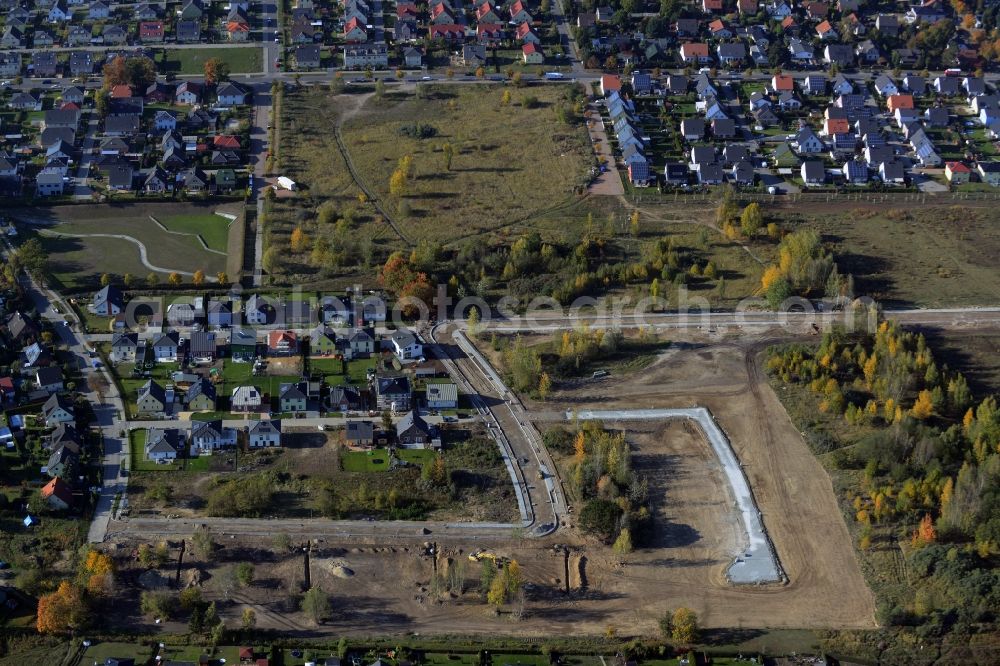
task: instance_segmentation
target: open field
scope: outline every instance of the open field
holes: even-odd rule
[[[491,231],[528,226],[527,221],[549,212],[558,212],[576,201],[575,188],[583,182],[592,153],[579,126],[553,124],[560,91],[550,87],[513,89],[511,106],[500,104],[504,86],[480,86],[428,87],[419,100],[411,87],[397,89],[378,100],[369,92],[334,96],[319,87],[287,91],[281,120],[282,142],[277,170],[301,184],[303,190],[295,197],[276,199],[268,216],[268,247],[278,248],[279,270],[286,277],[318,279],[305,257],[288,254],[288,238],[294,226],[302,226],[311,238],[329,238],[334,231],[316,225],[316,208],[325,202],[348,225],[352,256],[361,260],[323,267],[323,278],[342,275],[372,263],[374,257],[424,239],[445,244]],[[344,144],[361,182],[376,197],[406,239],[405,243],[368,202],[357,200],[361,188],[354,180],[332,129],[341,125]],[[388,181],[400,158],[412,157],[412,172],[404,192],[390,193]],[[401,133],[416,125],[431,126],[428,139],[412,138]],[[445,143],[455,151],[450,170],[446,168]],[[524,105],[528,97],[538,98],[538,107],[529,109]],[[580,212],[581,224],[587,212]]]
[[[857,293],[875,297],[888,307],[923,307],[984,305],[995,304],[1000,290],[1000,230],[995,223],[995,211],[967,206],[932,206],[891,209],[871,207],[849,208],[842,204],[837,210],[780,214],[793,229],[805,226],[816,229],[831,246],[841,272],[854,274]]]
[[[503,85],[431,87],[420,100],[410,91],[387,93],[382,101],[371,99],[344,125],[343,139],[361,177],[394,212],[404,200],[412,210],[411,216],[400,215],[398,221],[405,234],[413,239],[454,240],[457,229],[462,236],[495,229],[565,202],[585,180],[590,150],[582,126],[560,125],[554,119],[554,107],[561,102],[561,89],[552,86],[512,90],[512,105],[501,105]],[[389,176],[403,156],[412,156],[412,178],[403,195],[389,192]],[[437,134],[426,139],[413,139],[400,133],[413,124],[432,126]],[[443,144],[450,144],[454,151],[451,169],[447,168]],[[527,108],[530,98],[537,98],[537,108]]]
[[[218,58],[228,64],[232,74],[257,73],[263,71],[262,58],[262,49],[258,46],[252,46],[232,48],[215,48],[208,46],[203,48],[181,49],[166,49],[166,60],[160,66],[166,71],[178,74],[203,74],[205,62],[213,58]]]
[[[149,219],[151,215],[162,221],[179,215],[181,228],[196,218],[218,217],[222,228],[206,228],[212,240],[208,246],[218,245],[229,229],[226,219],[211,214],[219,206],[188,203],[164,203],[160,204],[137,204],[74,206],[29,209],[15,214],[15,219],[29,223],[38,230],[40,239],[49,256],[50,274],[65,288],[98,288],[100,275],[106,273],[119,276],[129,273],[141,280],[150,272],[156,272],[164,282],[168,272],[176,270],[192,273],[200,269],[209,277],[226,269],[227,256],[205,250],[194,235],[188,235],[185,227],[182,234],[166,232]],[[153,271],[141,261],[140,249],[134,242],[124,238],[94,237],[87,234],[105,234],[129,236],[145,246],[148,264],[164,270]],[[49,232],[67,235],[57,237]]]

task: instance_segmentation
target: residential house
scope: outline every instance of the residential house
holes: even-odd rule
[[[681,121],[681,134],[685,141],[699,141],[705,136],[705,121],[700,118],[686,118]]]
[[[528,23],[532,23],[534,19],[527,9],[526,3],[522,0],[516,0],[509,6],[510,21],[511,23],[518,24],[526,22]]]
[[[61,369],[57,366],[39,367],[35,372],[35,379],[38,389],[50,394],[64,390],[64,383]]]
[[[110,165],[105,169],[107,177],[107,185],[110,190],[121,191],[131,190],[133,186],[134,174],[134,170],[132,166],[129,162],[121,161]]]
[[[372,423],[367,421],[347,421],[345,424],[344,441],[347,446],[352,448],[369,449],[373,447],[374,443],[374,427]]]
[[[239,86],[230,82],[226,82],[221,84],[217,87],[216,94],[218,104],[222,106],[236,106],[246,104],[247,93]]]
[[[112,336],[110,357],[112,361],[118,363],[135,362],[138,339],[137,333],[116,333]]]
[[[310,44],[297,46],[294,51],[296,68],[301,70],[306,69],[318,69],[321,65],[321,53],[319,45]]]
[[[154,380],[150,379],[139,388],[137,394],[136,411],[138,415],[147,416],[160,416],[170,411],[172,407],[172,400],[168,402],[166,390]]]
[[[72,15],[72,11],[68,7],[66,0],[56,0],[50,8],[46,19],[48,23],[60,23],[68,21]]]
[[[180,341],[179,334],[174,331],[169,331],[159,335],[154,341],[152,345],[154,359],[158,362],[175,362],[179,360],[180,356]]]
[[[238,386],[233,391],[230,402],[231,411],[236,412],[255,412],[260,411],[263,403],[263,397],[259,389],[254,386]]]
[[[185,449],[184,438],[180,430],[175,428],[149,428],[146,432],[146,440],[144,450],[147,459],[159,463],[167,463],[182,457]]]
[[[882,182],[888,185],[905,185],[905,170],[902,161],[892,159],[884,161],[879,165],[878,170],[879,177]]]
[[[58,394],[51,394],[42,407],[42,414],[46,427],[54,427],[61,423],[75,423],[75,409],[73,404],[69,399]]]
[[[422,449],[427,447],[432,441],[432,432],[430,427],[414,410],[406,413],[396,424],[396,445],[402,448]]]
[[[961,92],[961,79],[956,77],[940,76],[933,79],[932,86],[936,93],[943,96],[958,96]]]
[[[40,111],[42,106],[41,98],[32,93],[20,92],[13,95],[8,103],[9,107],[16,110],[33,111]]]
[[[854,63],[854,51],[850,46],[838,44],[828,44],[824,50],[824,61],[828,64],[835,64],[841,67],[851,67]]]
[[[239,362],[246,362],[253,361],[257,355],[257,347],[256,334],[253,330],[240,328],[236,328],[231,331],[230,335],[229,354],[232,360]]]
[[[948,126],[949,122],[949,111],[947,107],[943,106],[934,106],[925,110],[924,114],[924,121],[928,127],[935,128],[943,128]]]
[[[191,360],[195,362],[210,363],[216,359],[217,354],[216,333],[207,331],[193,331],[190,335],[188,346],[188,355]]]
[[[369,42],[361,44],[346,44],[343,49],[344,65],[346,69],[383,68],[388,67],[388,53],[386,44],[382,42]]]
[[[232,305],[228,299],[213,299],[208,302],[206,310],[206,319],[208,326],[218,328],[226,328],[232,325],[233,321]]]
[[[69,509],[73,502],[73,496],[70,487],[62,479],[57,476],[42,488],[40,492],[41,496],[47,503],[51,509],[58,510],[65,510]]]
[[[25,368],[36,367],[41,367],[49,365],[52,361],[52,356],[49,350],[40,343],[36,342],[25,347],[22,351],[22,358]]]
[[[807,160],[802,163],[800,170],[800,174],[803,181],[807,186],[816,186],[825,184],[826,180],[826,171],[822,161],[818,160]]]
[[[164,21],[154,20],[156,21],[142,21],[139,23],[138,30],[139,41],[143,43],[163,43],[165,36]]]
[[[541,48],[541,47],[531,42],[529,42],[522,45],[522,57],[525,64],[543,64],[545,59],[544,53]]]
[[[296,333],[290,330],[269,331],[267,341],[267,350],[269,356],[289,356],[297,354],[299,350],[298,345],[298,339]]]
[[[721,44],[716,48],[720,64],[733,66],[741,63],[747,58],[747,50],[746,45],[741,42]]]
[[[401,330],[397,330],[389,339],[393,353],[401,360],[407,360],[419,358],[423,355],[423,349],[422,344],[414,334],[408,331]]]
[[[55,477],[59,478],[72,476],[79,462],[78,453],[68,446],[63,446],[53,451],[48,460],[45,471],[51,477]]]
[[[994,187],[1000,187],[1000,162],[987,162],[979,161],[977,165],[976,169],[979,174],[981,181]]]
[[[15,77],[20,75],[22,66],[22,58],[20,53],[16,52],[0,53],[0,76],[11,77]]]
[[[107,45],[115,45],[124,44],[127,40],[128,33],[124,26],[114,24],[109,24],[104,27],[102,34],[103,41]]]
[[[250,448],[258,448],[281,447],[281,420],[258,420],[252,422],[247,434],[247,446]]]
[[[409,379],[403,375],[395,377],[376,377],[374,381],[376,398],[376,407],[380,410],[390,409],[396,412],[411,410],[412,393]]]
[[[62,175],[55,173],[49,173],[41,172],[36,178],[36,195],[41,197],[56,196],[62,195],[64,191],[64,183]]]
[[[216,399],[216,387],[211,381],[203,377],[200,377],[188,386],[183,395],[183,401],[188,411],[215,411],[217,402]]]
[[[366,358],[374,352],[375,341],[373,335],[367,330],[363,328],[356,328],[347,335],[343,350],[344,357],[349,360],[357,358]]]
[[[458,390],[457,385],[452,382],[436,383],[426,385],[426,400],[428,409],[455,409],[458,405]]]
[[[805,127],[799,131],[794,140],[797,149],[800,154],[817,154],[823,152],[824,148],[823,143],[811,128]]]
[[[423,56],[422,51],[418,48],[410,46],[403,49],[404,66],[411,68],[415,68],[422,67],[423,63]]]
[[[338,353],[338,343],[336,335],[333,329],[328,328],[324,325],[320,325],[311,331],[310,336],[310,343],[309,350],[311,355],[316,356],[329,356]]]
[[[303,412],[307,410],[308,404],[307,389],[304,382],[300,383],[290,383],[281,385],[279,393],[279,405],[280,411],[284,413],[297,412]]]
[[[175,94],[176,103],[184,105],[194,105],[200,102],[203,89],[202,84],[194,81],[183,81],[177,86]]]
[[[837,31],[828,20],[824,20],[816,26],[816,33],[820,40],[826,41],[830,41],[839,39],[839,34]]]
[[[231,192],[237,188],[238,182],[234,169],[224,168],[215,171],[214,176],[214,187],[217,192]]]
[[[845,180],[849,184],[858,185],[867,184],[869,178],[868,167],[863,161],[850,159],[843,165],[842,170]]]
[[[191,446],[192,454],[203,455],[210,454],[219,449],[236,447],[238,439],[237,429],[224,427],[221,420],[197,421],[191,421]]]
[[[963,184],[969,182],[971,174],[971,168],[962,162],[950,161],[945,164],[945,175],[948,181],[953,184]]]
[[[198,167],[190,167],[177,175],[178,183],[189,193],[198,193],[208,191],[210,187],[210,179],[208,175]],[[177,148],[172,148],[170,153],[177,154],[182,150]],[[167,157],[165,153],[162,163],[167,166]]]
[[[704,43],[687,42],[681,45],[680,53],[683,61],[687,63],[703,64],[711,62],[711,57],[709,53],[709,48],[708,44]]]
[[[253,294],[247,300],[243,309],[243,315],[246,323],[252,325],[265,325],[274,321],[276,313],[273,304],[257,294]]]
[[[878,94],[884,97],[889,97],[900,93],[896,84],[887,74],[881,74],[875,78],[874,87]]]
[[[325,402],[328,410],[344,413],[352,411],[360,411],[363,407],[363,399],[360,392],[357,388],[352,386],[343,385],[331,388],[328,394]]]

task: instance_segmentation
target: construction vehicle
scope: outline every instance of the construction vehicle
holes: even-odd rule
[[[504,565],[509,559],[495,554],[487,550],[480,549],[469,554],[468,559],[473,562],[480,562],[484,560],[491,560],[496,564],[498,568]]]

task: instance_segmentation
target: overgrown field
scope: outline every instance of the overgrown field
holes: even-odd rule
[[[339,445],[340,433],[299,432],[285,435],[283,448],[245,452],[225,451],[197,461],[201,471],[172,469],[164,465],[154,471],[136,472],[130,478],[129,495],[133,510],[157,509],[194,515],[358,518],[369,517],[392,519],[473,519],[494,522],[512,521],[516,516],[516,502],[508,475],[495,444],[479,434],[451,433],[452,442],[447,442],[439,464],[433,451],[400,451],[393,466],[385,449],[370,453],[348,452]]]
[[[422,87],[419,94],[410,89],[384,93],[380,100],[373,94],[334,95],[317,87],[286,92],[281,121],[282,144],[275,169],[301,183],[303,191],[293,198],[280,198],[271,203],[266,224],[271,272],[292,279],[340,276],[378,264],[390,251],[426,241],[447,246],[462,238],[482,239],[482,233],[509,228],[531,228],[534,219],[563,210],[575,202],[578,188],[584,184],[592,157],[586,136],[565,96],[567,89],[554,87],[519,88],[486,85]],[[404,184],[390,188],[390,181],[404,158],[409,158]],[[290,242],[294,228],[302,228],[309,242],[303,245]],[[385,217],[361,193],[362,185],[381,204]],[[340,126],[346,155],[339,146],[333,129]],[[347,159],[354,165],[360,184],[350,175]],[[509,102],[503,101],[504,91],[511,93]],[[577,217],[577,229],[586,215]]]
[[[833,211],[781,214],[783,222],[793,228],[804,226],[816,229],[830,245],[841,272],[853,274],[857,293],[875,297],[889,307],[927,307],[989,305],[996,304],[1000,288],[1000,229],[995,211],[965,206],[929,206],[922,208],[876,210],[872,208],[845,209]]]

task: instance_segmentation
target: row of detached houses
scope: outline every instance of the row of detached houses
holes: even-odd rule
[[[242,442],[248,449],[273,448],[282,446],[282,421],[278,419],[253,420],[244,430],[224,426],[222,420],[192,421],[190,430],[178,428],[158,427],[145,429],[144,453],[147,459],[160,463],[169,463],[188,456],[209,455],[216,451],[236,447]]]
[[[360,327],[387,320],[387,305],[382,299],[374,295],[353,299],[349,296],[326,295],[319,298],[292,298],[274,297],[264,294],[251,294],[243,298],[234,294],[208,298],[201,296],[179,299],[162,309],[159,300],[143,301],[141,306],[153,326],[167,325],[177,327],[206,326],[210,328],[226,328],[236,325],[283,327],[302,329],[320,324],[337,328]],[[108,285],[93,293],[87,308],[96,315],[115,318],[113,326],[116,330],[126,327],[125,312],[128,301],[126,292],[116,285]]]
[[[0,48],[43,48],[49,46],[109,45],[214,42],[218,41],[247,42],[251,31],[251,3],[244,0],[226,3],[224,12],[201,0],[185,0],[169,13],[164,3],[118,3],[101,0],[85,3],[73,0],[36,0],[33,8],[20,4],[8,8],[0,41]]]
[[[756,0],[703,0],[684,4],[680,17],[668,23],[662,17],[651,21],[649,14],[617,15],[609,6],[598,6],[595,12],[576,5],[571,14],[580,33],[584,57],[614,55],[621,65],[643,66],[702,65],[810,68],[825,64],[846,68],[886,65],[935,69],[957,66],[974,69],[985,62],[970,26],[962,25],[963,15],[942,0],[929,0],[874,5],[857,0],[760,1]],[[942,20],[952,21],[956,28],[946,61],[918,49],[914,37],[920,30]]]
[[[715,82],[704,72],[691,77],[676,74],[654,79],[646,71],[633,72],[630,86],[636,99],[654,100],[660,106],[676,96],[688,98],[693,92],[698,115],[684,118],[679,125],[680,137],[688,147],[688,161],[664,164],[662,181],[671,186],[732,184],[751,187],[757,180],[755,167],[769,166],[800,171],[805,186],[820,186],[831,182],[862,186],[874,181],[890,186],[907,184],[913,168],[940,168],[945,162],[932,137],[952,125],[958,108],[970,110],[973,115],[964,115],[964,126],[982,124],[988,137],[1000,140],[1000,97],[979,77],[940,76],[928,81],[912,73],[897,81],[886,73],[873,80],[874,95],[862,84],[853,83],[842,75],[812,74],[798,80],[786,74],[776,73],[764,88],[744,98],[731,82]],[[621,97],[618,77],[606,74],[602,80],[606,108],[616,136],[623,164],[634,186],[654,184],[659,178],[647,164],[656,157],[642,153],[650,138],[643,136],[634,100]],[[969,173],[979,173],[982,181],[993,184],[995,166],[987,159],[970,168]],[[798,128],[775,144],[767,130],[794,122]],[[802,111],[806,106],[822,113],[819,125]]]

